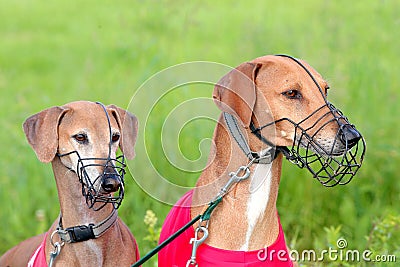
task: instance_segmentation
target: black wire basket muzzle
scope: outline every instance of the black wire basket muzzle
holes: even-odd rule
[[[323,96],[325,103],[301,121],[296,123],[288,118],[279,119],[260,127],[256,128],[253,123],[250,126],[253,133],[262,141],[271,146],[275,145],[262,135],[261,130],[269,126],[274,126],[280,123],[288,123],[294,126],[294,135],[291,147],[276,147],[276,149],[284,154],[288,160],[301,168],[305,168],[309,170],[316,179],[323,185],[327,187],[332,187],[336,185],[343,185],[349,183],[355,175],[361,166],[365,155],[366,143],[360,132],[348,120],[341,111],[328,102],[321,88],[309,70],[298,60],[290,56],[284,55],[277,55],[292,59],[304,69],[314,82],[319,91]]]
[[[253,127],[252,131],[258,136],[262,137],[261,130],[273,124],[278,124],[286,121],[294,126],[294,134],[293,143],[290,148],[280,147],[278,150],[282,152],[290,162],[302,168],[308,169],[314,177],[323,185],[327,187],[331,187],[339,184],[342,185],[349,183],[362,165],[366,146],[364,138],[340,111],[331,104],[327,103],[298,123],[286,118],[284,118],[258,128]],[[325,132],[329,132],[331,136],[327,138]],[[305,125],[310,125],[310,121],[314,121],[310,126],[306,127]],[[331,130],[336,128],[335,133]]]
[[[74,154],[78,157],[78,161],[76,171],[72,169],[77,175],[81,184],[82,195],[83,195],[89,208],[92,208],[97,211],[104,207],[107,203],[112,203],[115,209],[118,209],[124,197],[124,178],[126,165],[124,155],[121,155],[115,158],[81,158],[77,151],[73,151],[68,153],[57,155],[60,157],[66,156]],[[102,173],[95,178],[90,178],[90,174],[96,172],[95,169],[103,169]],[[95,203],[103,203],[100,205],[95,205]]]
[[[107,204],[112,203],[115,209],[118,209],[124,197],[124,184],[125,166],[126,168],[125,160],[123,155],[119,156],[114,159],[110,158],[80,158],[78,152],[78,163],[77,170],[80,170],[77,174],[82,186],[82,195],[85,197],[88,207],[98,211]],[[94,179],[91,179],[89,175],[91,167],[92,169],[99,168],[103,168],[103,172]],[[102,205],[96,206],[94,209],[94,203],[102,203]]]

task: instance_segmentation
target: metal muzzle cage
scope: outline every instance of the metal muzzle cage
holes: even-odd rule
[[[361,166],[364,157],[365,149],[365,142],[362,136],[356,129],[354,125],[350,124],[345,116],[337,109],[332,105],[328,103],[329,111],[319,118],[317,121],[321,120],[326,116],[332,116],[334,117],[327,121],[315,131],[312,129],[316,124],[311,127],[306,129],[302,128],[302,122],[298,124],[294,124],[295,128],[295,135],[293,144],[290,151],[293,162],[302,168],[307,168],[320,183],[328,187],[334,186],[338,184],[343,185],[349,183]],[[321,132],[330,127],[333,123],[337,125],[337,130],[333,141],[325,143],[317,137]],[[312,134],[309,132],[315,132]]]
[[[291,59],[301,66],[308,74],[314,82],[325,100],[325,104],[313,112],[301,121],[297,123],[287,118],[280,119],[257,128],[252,123],[251,130],[260,140],[269,145],[274,145],[261,134],[262,129],[282,123],[286,122],[292,124],[294,128],[294,134],[293,143],[290,148],[284,147],[276,147],[277,151],[281,151],[285,155],[287,159],[301,168],[307,168],[318,181],[325,186],[330,187],[340,184],[341,185],[349,183],[361,166],[364,158],[366,146],[365,140],[362,136],[343,114],[343,113],[328,102],[319,85],[309,70],[299,61],[292,57],[284,55],[278,55]],[[324,137],[324,133],[331,131],[331,138]],[[335,128],[336,133],[332,132]]]
[[[98,210],[105,206],[108,203],[112,203],[115,209],[118,209],[124,197],[124,176],[126,172],[125,170],[124,155],[119,156],[114,159],[108,158],[80,158],[78,154],[79,159],[77,168],[79,180],[82,186],[82,194],[85,198],[89,208],[94,208],[94,210]],[[89,177],[87,169],[98,167],[103,168],[103,173],[98,176],[94,179]],[[102,203],[102,205],[94,206],[95,203]],[[96,189],[96,184],[99,189]]]
[[[325,186],[330,187],[334,186],[338,184],[343,185],[349,183],[361,166],[364,157],[366,144],[362,136],[343,114],[331,104],[329,102],[315,111],[299,123],[294,122],[287,118],[284,118],[258,128],[253,127],[252,132],[260,136],[261,130],[273,124],[278,124],[285,121],[293,125],[294,129],[294,135],[293,142],[290,148],[283,147],[278,147],[277,150],[282,152],[290,162],[302,168],[308,169],[319,182]],[[335,135],[330,141],[326,140],[320,137],[321,133],[331,128],[337,128]],[[304,126],[311,120],[315,122],[309,127]],[[327,108],[329,109],[321,115],[321,111]],[[315,119],[316,116],[320,116]]]

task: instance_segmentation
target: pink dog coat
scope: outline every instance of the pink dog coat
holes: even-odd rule
[[[197,251],[197,256],[196,260],[199,267],[219,267],[223,266],[236,267],[270,266],[277,267],[292,267],[293,263],[290,259],[286,245],[283,231],[279,220],[279,233],[276,241],[270,246],[266,248],[254,251],[233,251],[216,248],[208,245],[204,243],[200,245]],[[159,252],[158,257],[158,267],[184,267],[191,256],[192,246],[189,240],[194,237],[194,228],[190,227],[178,237]],[[160,242],[166,239],[172,234],[182,227],[191,220],[190,213],[190,206],[192,201],[193,189],[184,195],[175,205],[171,210],[166,219],[163,225],[160,237]]]
[[[31,257],[29,261],[27,266],[30,267],[44,267],[48,266],[46,261],[45,248],[46,239],[48,235],[48,233],[46,233],[44,238],[42,242],[34,253]]]

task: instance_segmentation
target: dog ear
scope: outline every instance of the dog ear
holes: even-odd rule
[[[27,138],[28,142],[31,146],[35,152],[38,158],[42,162],[47,163],[52,161],[57,152],[58,146],[58,126],[61,119],[68,110],[67,108],[60,107],[56,106],[44,110],[38,113],[27,118],[23,125],[23,129]]]
[[[241,121],[243,126],[247,128],[250,124],[253,110],[256,100],[256,90],[255,79],[258,71],[262,64],[246,62],[240,65],[221,78],[214,88],[213,95],[214,101],[220,110],[236,116]]]
[[[110,105],[106,107],[111,111],[111,112],[116,120],[120,128],[122,133],[121,132],[120,148],[128,160],[129,159],[133,159],[135,155],[134,146],[136,142],[138,129],[138,121],[136,117],[129,112],[114,105]]]

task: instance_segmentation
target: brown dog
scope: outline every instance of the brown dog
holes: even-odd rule
[[[128,228],[117,215],[116,211],[123,197],[123,183],[124,165],[120,157],[116,157],[116,152],[119,146],[126,157],[131,160],[134,156],[134,148],[137,132],[137,120],[135,116],[124,110],[113,105],[105,107],[99,103],[81,101],[70,103],[60,107],[52,107],[30,117],[24,122],[24,130],[29,143],[32,147],[41,162],[51,162],[57,186],[62,219],[57,218],[47,233],[26,240],[10,250],[0,258],[0,266],[27,266],[31,256],[36,256],[29,262],[29,266],[35,266],[39,261],[39,266],[48,265],[51,261],[54,266],[129,266],[137,260],[138,252],[135,240]],[[51,257],[52,252],[59,255]]]
[[[190,228],[159,253],[159,266],[213,266],[228,266],[235,263],[235,266],[292,266],[285,243],[276,205],[281,174],[283,154],[298,164],[301,163],[311,171],[315,161],[309,162],[309,158],[295,155],[296,147],[304,147],[308,154],[317,159],[327,156],[330,162],[347,155],[348,150],[360,140],[361,136],[340,112],[335,109],[326,100],[328,84],[313,68],[306,63],[287,56],[264,56],[242,64],[222,78],[215,87],[213,96],[218,107],[223,111],[214,132],[213,143],[207,167],[200,176],[195,189],[186,194],[171,211],[164,223],[160,240],[164,240],[190,220],[203,213],[210,201],[220,194],[221,190],[239,166],[246,166],[240,170],[249,172],[249,177],[233,185],[213,212],[210,220],[194,229]],[[338,173],[327,168],[325,163],[322,170],[313,172],[315,178],[321,179],[321,183],[335,182],[340,184],[343,175],[337,178]],[[255,152],[261,160],[253,161],[255,156],[248,151]],[[353,165],[343,167],[339,161],[338,166],[351,170]],[[265,256],[264,247],[273,252]],[[288,147],[293,145],[294,149],[289,151]],[[270,158],[262,156],[268,152]],[[201,239],[202,233],[207,238]],[[241,172],[239,176],[246,176]]]

